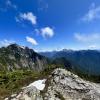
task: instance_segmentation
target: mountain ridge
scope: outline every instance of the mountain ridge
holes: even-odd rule
[[[73,67],[74,65],[74,69],[78,69],[84,72],[85,73],[89,74],[100,75],[100,51],[98,50],[79,50],[77,51],[64,49],[64,50],[53,52],[41,52],[40,54],[50,58],[51,59],[55,59],[63,57],[69,61],[72,65]]]
[[[46,66],[46,57],[42,56],[34,51],[33,49],[29,49],[28,47],[22,47],[16,44],[13,44],[9,45],[10,46],[0,48],[0,70],[5,70],[12,71],[16,69],[30,69],[38,71],[43,70]]]

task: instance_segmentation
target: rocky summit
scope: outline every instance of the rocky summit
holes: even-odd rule
[[[30,70],[29,69],[36,71],[43,71],[41,70],[45,69],[46,65],[46,57],[42,56],[34,51],[33,49],[30,49],[27,47],[20,46],[16,44],[12,44],[7,47],[4,47],[0,48],[0,71],[11,71],[16,70],[23,69],[27,70],[26,69]]]
[[[30,86],[24,87],[20,93],[12,95],[10,98],[6,98],[5,100],[10,100],[8,99],[13,100],[100,100],[100,84],[98,84],[84,80],[79,77],[71,72],[64,69],[58,68],[54,70],[48,78],[45,83],[46,85],[44,89],[45,90],[40,90],[38,89],[34,86]]]

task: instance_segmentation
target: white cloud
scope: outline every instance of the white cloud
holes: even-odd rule
[[[54,30],[52,28],[48,27],[45,27],[40,30],[40,31],[42,35],[44,38],[49,37],[53,37],[54,33]]]
[[[14,4],[11,4],[13,3],[9,0],[6,1],[6,6],[11,7],[16,9],[18,7]]]
[[[33,38],[27,36],[26,38],[27,42],[29,42],[33,45],[38,45],[37,41]]]
[[[74,36],[78,41],[83,42],[93,42],[100,41],[100,34],[98,33],[87,34],[75,33]]]
[[[96,3],[92,3],[90,8],[88,12],[82,17],[82,20],[88,22],[92,21],[96,19],[100,19],[100,6],[96,7],[95,4]]]
[[[22,20],[26,20],[31,22],[33,26],[34,25],[37,24],[37,20],[35,19],[37,19],[35,15],[31,12],[27,12],[29,13],[20,13],[19,17],[19,21],[21,19]],[[18,17],[17,20],[18,22]]]
[[[75,32],[74,37],[76,40],[77,42],[78,40],[78,45],[82,46],[83,49],[100,49],[100,44],[99,46],[100,40],[100,33],[90,33],[92,34],[88,33],[90,34],[83,33],[85,34],[81,33],[76,33]]]
[[[15,43],[15,41],[11,40],[3,39],[5,40],[0,41],[0,47],[4,47],[3,46],[5,47],[13,43]]]
[[[0,11],[5,12],[9,9],[12,8],[16,10],[17,8],[17,6],[10,1],[12,0],[4,0],[6,1],[1,1],[0,4]]]
[[[98,47],[95,45],[89,45],[89,48],[92,49],[96,49]]]

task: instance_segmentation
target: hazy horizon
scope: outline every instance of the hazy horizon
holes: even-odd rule
[[[40,49],[42,50],[37,50],[32,47],[27,46],[14,43],[11,43],[11,44],[4,46],[0,47],[0,48],[5,47],[7,47],[11,45],[17,45],[24,49],[25,47],[29,47],[27,48],[32,49],[37,52],[55,52],[67,50],[68,51],[80,51],[89,50],[93,50],[100,51],[100,49],[92,49],[94,48],[88,49],[81,49],[83,48],[79,49],[75,49],[65,48],[56,49],[52,50],[46,50]]]

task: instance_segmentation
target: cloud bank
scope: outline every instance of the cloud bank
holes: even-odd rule
[[[74,36],[78,41],[85,42],[94,42],[100,40],[100,34],[98,33],[87,34],[75,33]]]

